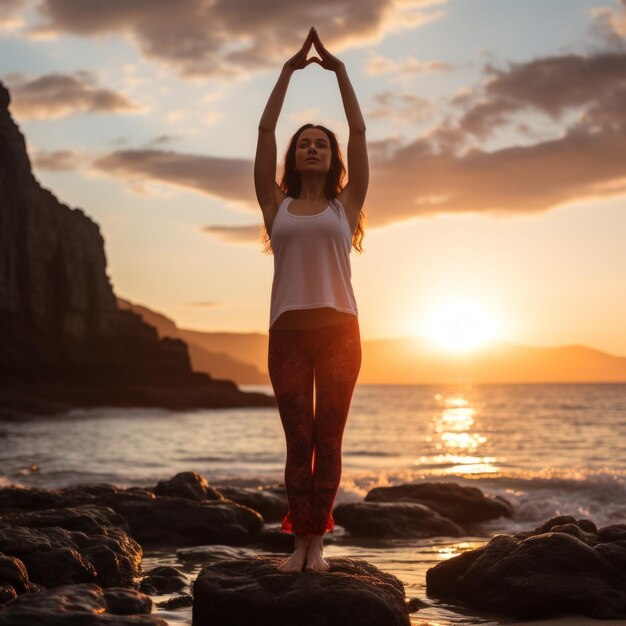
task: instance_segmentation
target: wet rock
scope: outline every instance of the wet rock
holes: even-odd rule
[[[270,529],[265,527],[248,545],[252,546],[255,548],[270,552],[291,552],[294,548],[294,534],[281,531],[280,528]],[[325,534],[325,540],[327,544],[335,532]]]
[[[7,513],[13,512],[74,507],[87,504],[107,506],[115,510],[115,505],[121,501],[151,501],[155,499],[154,493],[150,490],[137,487],[123,489],[112,485],[95,483],[97,484],[80,484],[62,489],[25,488],[12,486],[0,488],[0,508]]]
[[[0,553],[0,586],[3,590],[0,594],[0,603],[7,601],[16,595],[30,591],[30,583],[26,567],[20,559]]]
[[[183,562],[194,563],[198,562],[207,563],[222,560],[241,558],[249,555],[249,550],[242,548],[237,548],[229,546],[215,545],[210,545],[206,546],[201,546],[190,548],[183,548],[176,551],[177,558]]]
[[[171,545],[182,546],[217,543],[222,544],[240,545],[246,543],[260,531],[263,525],[263,518],[255,511],[230,502],[214,501],[198,502],[182,498],[157,498],[151,502],[130,501],[117,504],[114,508],[128,521],[132,535],[143,545]]]
[[[0,626],[66,626],[73,624],[84,626],[168,626],[166,621],[150,614],[153,605],[150,598],[131,589],[110,589],[105,591],[96,584],[80,584],[59,587],[35,593],[24,594],[0,607]]]
[[[9,601],[17,597],[17,593],[13,586],[7,583],[0,583],[0,605]]]
[[[27,569],[30,580],[48,587],[77,583],[98,581],[102,586],[112,586],[116,585],[131,586],[141,569],[142,550],[140,545],[126,534],[123,530],[116,528],[103,529],[101,533],[88,535],[79,531],[70,531],[60,527],[37,528],[0,526],[0,549],[4,554],[16,557],[22,561]]]
[[[421,504],[405,502],[359,502],[341,504],[333,509],[333,516],[336,523],[343,526],[351,535],[386,538],[398,537],[405,538],[417,538],[437,536],[461,536],[465,533],[461,527]]]
[[[158,603],[157,602],[157,607],[167,610],[176,610],[176,609],[189,607],[193,605],[193,596],[187,594],[183,594]]]
[[[170,479],[159,481],[154,491],[155,495],[160,496],[168,496],[185,498],[198,501],[207,500],[222,500],[224,499],[220,492],[210,486],[206,478],[195,472],[180,472]]]
[[[232,626],[323,626],[409,626],[410,622],[407,609],[403,584],[395,576],[383,572],[365,561],[343,558],[326,558],[331,568],[326,572],[305,572],[298,574],[286,574],[277,569],[283,558],[262,556],[214,563],[203,567],[194,584],[193,625]]]
[[[149,593],[152,595],[170,593],[180,591],[188,586],[188,581],[183,571],[178,568],[171,566],[157,566],[149,571],[141,583],[140,590],[145,593]]]
[[[147,614],[151,613],[153,603],[150,597],[134,589],[122,587],[113,587],[102,590],[109,612],[118,615]]]
[[[513,513],[513,507],[507,500],[498,496],[488,497],[479,488],[462,486],[456,483],[448,482],[425,482],[416,484],[406,484],[390,487],[379,487],[371,490],[365,497],[365,502],[414,502],[422,504],[444,517],[461,524],[485,521],[503,516],[511,517]]]
[[[428,594],[448,601],[459,602],[474,609],[496,612],[523,619],[545,618],[565,613],[577,613],[600,619],[626,619],[626,541],[621,539],[625,524],[611,525],[594,532],[595,525],[589,520],[577,520],[569,515],[551,519],[533,531],[507,535],[496,535],[484,546],[439,563],[427,571],[426,581]]]
[[[128,525],[123,517],[122,517],[109,507],[96,505],[80,505],[80,506],[57,509],[49,509],[38,511],[15,512],[0,516],[0,524],[33,528],[59,527],[69,530],[80,531],[86,534],[103,534],[106,528],[118,527],[125,531],[129,530]]]
[[[267,523],[282,521],[288,510],[288,504],[285,490],[263,489],[226,487],[216,487],[223,496],[239,504],[250,508],[259,512]]]
[[[88,484],[53,490],[33,490],[14,487],[0,488],[0,508],[6,504],[9,511],[16,512],[21,509],[38,510],[45,506],[70,507],[87,504],[109,507],[126,521],[130,535],[143,545],[176,545],[181,546],[217,543],[238,545],[251,541],[263,526],[263,519],[256,511],[227,500],[209,500],[197,501],[179,497],[157,496],[150,490],[136,487],[125,489],[105,484]],[[110,523],[121,521],[109,515]]]

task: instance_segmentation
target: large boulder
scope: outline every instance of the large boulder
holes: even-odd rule
[[[591,520],[577,520],[570,516],[559,516],[548,521],[533,531],[511,535],[501,534],[494,537],[484,546],[441,562],[426,572],[427,594],[449,601],[460,603],[473,609],[491,611],[525,619],[548,617],[564,613],[578,613],[599,619],[626,619],[626,524],[616,524],[597,529]]]
[[[421,504],[406,502],[358,502],[340,504],[333,509],[333,516],[336,523],[342,526],[351,534],[355,536],[386,539],[391,538],[422,538],[436,536],[447,536],[458,537],[464,534],[463,529],[458,525]]]
[[[208,500],[224,500],[224,497],[217,490],[210,486],[206,478],[195,472],[189,471],[179,473],[170,479],[159,481],[154,490],[155,495],[162,496],[181,497],[197,501]]]
[[[226,487],[217,486],[216,488],[225,498],[252,509],[259,512],[267,523],[278,522],[282,521],[288,510],[288,503],[286,493],[284,486],[278,488],[274,487],[268,488],[248,488]]]
[[[364,561],[344,558],[327,558],[331,570],[324,572],[283,573],[277,568],[284,558],[269,556],[256,557],[223,561],[205,565],[200,572],[194,584],[193,626],[278,626],[409,626],[410,622],[403,585],[397,578]]]
[[[463,486],[452,482],[424,482],[415,484],[406,484],[389,487],[378,487],[371,490],[365,497],[365,502],[413,502],[422,504],[443,516],[453,521],[461,524],[486,521],[498,517],[511,517],[513,513],[513,507],[507,500],[499,496],[486,496],[479,488]]]

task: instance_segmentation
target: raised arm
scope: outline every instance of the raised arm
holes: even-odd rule
[[[330,53],[323,45],[315,29],[313,29],[313,43],[322,60],[313,59],[326,69],[336,73],[341,96],[349,127],[349,135],[347,155],[348,159],[348,183],[339,195],[339,199],[351,215],[356,216],[360,211],[364,203],[369,183],[369,166],[365,130],[365,124],[357,98],[347,73],[344,63]]]
[[[268,232],[276,212],[285,195],[276,183],[276,171],[277,153],[275,131],[291,76],[294,71],[306,67],[312,60],[307,61],[306,57],[313,41],[313,29],[311,29],[300,50],[284,64],[279,78],[270,95],[259,124],[258,131],[258,138],[254,169],[254,176],[255,188],[258,202],[262,210]]]

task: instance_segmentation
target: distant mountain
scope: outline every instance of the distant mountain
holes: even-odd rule
[[[363,363],[359,382],[385,384],[476,383],[587,382],[626,382],[626,358],[611,355],[601,351],[583,346],[532,347],[500,342],[480,350],[464,354],[445,353],[431,343],[423,339],[411,337],[365,341],[363,345]]]
[[[578,345],[551,347],[536,347],[497,342],[485,349],[466,354],[444,353],[429,341],[415,337],[363,340],[363,361],[358,383],[365,384],[432,384],[479,383],[583,382],[626,382],[626,357],[614,356],[598,350]],[[267,369],[268,334],[255,333],[218,333],[179,329],[172,320],[147,308],[118,298],[118,307],[124,309],[130,308],[156,328],[159,335],[182,339],[188,344],[194,370],[207,372],[213,377],[234,379],[238,384],[270,384]]]

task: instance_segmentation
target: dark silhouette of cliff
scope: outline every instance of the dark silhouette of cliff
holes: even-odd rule
[[[271,385],[267,370],[268,338],[267,333],[206,332],[179,328],[174,321],[163,314],[147,307],[122,298],[117,295],[117,304],[120,309],[131,310],[140,314],[144,321],[155,327],[160,337],[169,337],[181,339],[187,344],[192,365],[195,371],[211,372],[215,375],[234,380],[239,384],[258,385]]]
[[[192,371],[186,343],[179,339],[163,337],[137,313],[119,308],[107,273],[103,239],[98,225],[81,210],[64,205],[33,177],[23,135],[9,114],[10,95],[0,82],[0,417],[18,417],[25,414],[50,414],[76,407],[104,406],[154,406],[176,409],[209,407],[264,406],[276,404],[270,395],[242,392],[231,380],[214,380],[209,374]]]

